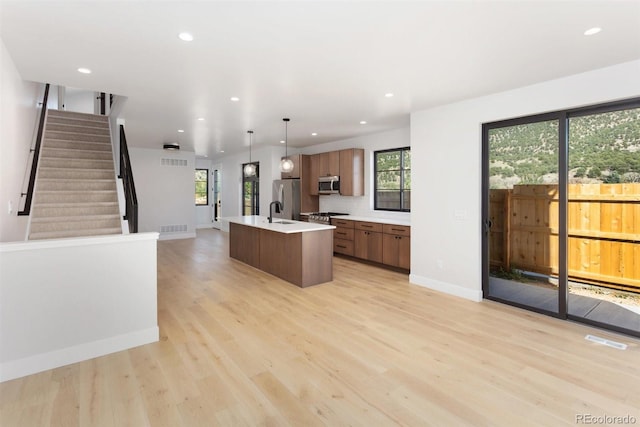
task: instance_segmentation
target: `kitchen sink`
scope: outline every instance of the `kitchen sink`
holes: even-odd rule
[[[284,225],[291,224],[296,224],[295,222],[285,221],[273,221],[273,223],[284,224]]]

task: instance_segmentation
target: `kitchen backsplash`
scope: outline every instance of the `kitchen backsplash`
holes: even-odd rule
[[[324,195],[319,198],[319,211],[344,212],[356,216],[363,216],[380,218],[395,219],[406,221],[410,221],[410,213],[406,212],[381,211],[373,210],[370,205],[370,200],[369,196],[358,197],[334,195]]]

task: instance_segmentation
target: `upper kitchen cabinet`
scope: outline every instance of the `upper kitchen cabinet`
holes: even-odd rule
[[[315,154],[310,156],[309,155],[310,160],[309,177],[310,175],[309,188],[309,193],[312,195],[319,196],[318,180],[320,173],[320,154]]]
[[[281,172],[281,179],[301,178],[301,171],[302,167],[301,156],[300,154],[288,155],[288,158],[292,161],[294,166],[291,172]],[[283,160],[286,157],[282,157]]]
[[[340,151],[330,151],[332,152],[319,153],[319,166],[318,175],[319,177],[330,176],[340,176]]]
[[[340,187],[340,194],[344,196],[360,196],[364,195],[364,149],[347,149],[339,151],[339,165]]]

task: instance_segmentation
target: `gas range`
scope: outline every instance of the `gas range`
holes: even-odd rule
[[[308,221],[310,222],[330,225],[330,220],[332,216],[348,215],[348,213],[328,212],[314,212],[309,214]]]

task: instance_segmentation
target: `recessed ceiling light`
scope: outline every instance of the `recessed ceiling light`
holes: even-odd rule
[[[204,121],[205,119],[206,118],[201,117],[196,120],[200,121]]]
[[[280,143],[283,144],[286,142],[283,140],[281,140]]]
[[[596,34],[602,31],[600,27],[594,27],[589,29],[584,32],[584,35],[588,36]]]
[[[315,136],[319,135],[315,132],[311,133],[311,136]]]
[[[193,41],[193,39],[194,39],[192,34],[185,32],[183,32],[178,35],[178,36],[181,40],[186,41]]]
[[[77,71],[84,74],[90,74],[91,72],[91,70],[87,68],[78,68]]]
[[[387,93],[386,92],[385,97],[389,97],[388,98],[395,96],[394,95],[393,93]]]
[[[225,151],[224,150],[220,150],[220,153],[224,153]]]
[[[362,125],[367,124],[367,121],[363,121],[365,120],[358,122]]]
[[[240,99],[241,98],[235,97],[231,97],[230,100],[234,102],[238,102]]]
[[[184,133],[184,130],[182,129],[178,129],[179,134],[180,133]]]

